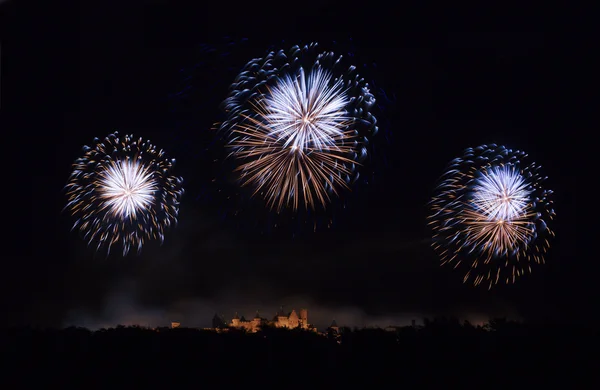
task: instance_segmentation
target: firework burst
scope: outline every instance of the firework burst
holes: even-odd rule
[[[357,166],[366,154],[367,136],[377,133],[376,121],[370,110],[376,101],[367,84],[357,73],[354,66],[340,69],[341,59],[330,52],[317,53],[315,43],[302,48],[295,46],[288,52],[274,51],[261,58],[250,61],[238,76],[232,87],[231,95],[223,103],[228,118],[219,127],[227,133],[227,147],[231,149],[231,154],[239,163],[236,168],[242,186],[252,186],[253,195],[260,194],[266,201],[269,208],[278,211],[288,207],[295,211],[302,206],[306,209],[326,208],[328,203],[344,189],[349,189],[351,184],[358,176]]]
[[[532,271],[532,264],[544,264],[544,256],[550,245],[549,238],[555,234],[547,225],[554,217],[551,198],[552,191],[543,188],[542,183],[545,178],[540,175],[540,167],[535,164],[526,162],[527,156],[524,152],[511,150],[493,144],[467,149],[462,157],[453,160],[443,177],[431,202],[430,224],[434,233],[433,247],[440,256],[442,264],[451,264],[456,268],[463,266],[467,268],[463,282],[472,281],[475,286],[485,282],[489,288],[500,282],[514,283],[518,277]]]
[[[165,230],[176,223],[180,199],[183,193],[182,178],[173,176],[171,172],[176,160],[166,158],[164,150],[159,150],[150,142],[127,135],[121,138],[116,131],[101,141],[95,138],[93,146],[84,146],[84,155],[76,160],[66,187],[68,201],[65,209],[76,218],[73,229],[78,229],[89,244],[95,243],[97,248],[106,247],[109,253],[112,246],[118,243],[122,248],[123,257],[127,255],[131,248],[136,248],[139,254],[145,241],[157,239],[163,242]]]

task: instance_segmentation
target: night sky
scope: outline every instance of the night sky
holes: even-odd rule
[[[5,312],[12,323],[52,326],[80,325],[93,327],[135,323],[157,325],[177,321],[190,326],[208,326],[215,311],[230,319],[237,312],[251,318],[257,309],[270,318],[282,304],[286,310],[308,308],[310,321],[322,329],[335,318],[338,323],[351,326],[400,324],[438,315],[451,315],[477,322],[501,315],[528,321],[586,321],[593,317],[594,275],[586,270],[592,257],[577,253],[576,225],[577,149],[569,147],[579,128],[563,98],[569,83],[558,76],[569,65],[557,52],[557,39],[540,28],[537,32],[461,32],[460,25],[439,26],[433,19],[399,28],[408,18],[357,10],[325,1],[317,13],[299,12],[296,18],[283,19],[274,7],[262,12],[224,10],[210,14],[204,8],[168,7],[166,0],[121,7],[104,2],[93,8],[46,9],[48,15],[26,16],[26,3],[2,3],[3,30],[9,38],[2,41],[2,110],[15,112],[15,130],[26,138],[10,152],[28,165],[23,189],[32,199],[7,205],[18,210],[20,251],[4,261]],[[315,232],[275,232],[223,218],[217,200],[202,196],[213,174],[209,167],[212,124],[221,119],[219,108],[236,73],[250,58],[262,56],[271,45],[285,47],[315,41],[327,46],[335,41],[352,48],[376,83],[376,90],[389,96],[379,115],[381,130],[375,145],[381,152],[367,174],[370,184],[357,189],[346,209],[337,213],[334,228]],[[430,246],[426,205],[447,163],[467,148],[491,142],[526,151],[543,169],[547,187],[553,189],[557,218],[552,226],[556,233],[546,264],[513,285],[500,285],[490,291],[462,284],[462,274],[440,265]],[[183,177],[185,189],[177,228],[168,231],[164,245],[147,245],[140,256],[98,256],[70,229],[73,220],[61,210],[67,201],[62,189],[83,146],[114,131],[148,138],[178,161],[175,172]],[[188,84],[196,91],[185,105],[172,96]],[[192,80],[183,80],[182,70],[197,65],[200,70]],[[258,215],[262,206],[256,205],[247,215]],[[217,55],[202,51],[207,47],[217,48]],[[237,44],[227,47],[225,35]]]

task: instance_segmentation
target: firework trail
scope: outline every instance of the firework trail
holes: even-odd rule
[[[73,229],[79,229],[88,244],[96,243],[96,250],[106,246],[109,254],[112,246],[116,244],[120,245],[124,257],[134,247],[140,252],[145,241],[157,239],[163,242],[165,230],[177,222],[180,199],[183,194],[182,179],[171,174],[176,160],[167,158],[163,150],[159,150],[147,140],[134,139],[132,135],[121,137],[116,132],[109,135],[102,141],[94,139],[93,146],[85,146],[83,150],[84,154],[74,162],[72,172],[65,188],[68,200],[65,210],[76,218]]]
[[[236,168],[242,186],[252,186],[254,195],[259,194],[266,200],[269,208],[278,211],[288,207],[295,211],[302,206],[307,209],[325,208],[334,196],[339,196],[340,190],[347,189],[358,176],[357,166],[365,156],[369,137],[377,132],[376,120],[370,111],[375,103],[375,98],[364,79],[357,74],[354,66],[342,67],[342,57],[330,52],[318,52],[316,43],[302,47],[295,46],[287,52],[282,50],[269,52],[265,57],[250,60],[233,83],[230,94],[223,104],[228,119],[219,126],[227,135],[227,146],[239,163]]]
[[[454,268],[467,267],[463,282],[471,280],[475,286],[486,282],[489,288],[500,282],[514,283],[519,276],[532,271],[532,264],[544,264],[544,256],[550,246],[549,238],[555,235],[548,225],[554,216],[551,197],[552,191],[543,188],[542,183],[546,178],[540,175],[540,167],[535,164],[526,162],[528,156],[523,152],[492,144],[467,149],[462,156],[452,161],[441,179],[436,193],[431,202],[430,224],[433,230],[433,247],[440,256],[442,264],[453,264]]]

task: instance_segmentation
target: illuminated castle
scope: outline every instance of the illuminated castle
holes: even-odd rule
[[[317,331],[312,325],[308,323],[308,313],[306,309],[301,309],[299,314],[293,309],[289,314],[284,313],[282,306],[280,309],[271,320],[269,320],[260,316],[258,311],[253,319],[248,320],[243,317],[239,318],[237,312],[229,324],[226,324],[222,317],[216,315],[213,319],[213,327],[218,329],[229,328],[243,329],[249,332],[257,332],[263,325],[279,328],[297,329],[295,328]]]

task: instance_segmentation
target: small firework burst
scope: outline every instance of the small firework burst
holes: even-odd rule
[[[550,246],[549,238],[555,235],[548,225],[554,216],[551,197],[552,191],[543,188],[542,183],[545,178],[541,176],[539,167],[534,163],[527,163],[527,156],[524,152],[512,150],[492,144],[467,149],[462,157],[453,160],[444,175],[430,204],[432,213],[429,218],[434,234],[433,248],[440,255],[442,264],[451,264],[456,268],[463,266],[468,268],[464,277],[464,282],[471,280],[475,286],[485,282],[489,288],[500,282],[514,283],[519,276],[532,271],[532,264],[544,263],[544,256]]]
[[[97,250],[105,246],[109,253],[112,246],[118,243],[122,248],[123,256],[127,255],[131,248],[137,248],[138,254],[146,240],[164,240],[165,230],[177,222],[180,199],[183,193],[182,178],[171,175],[176,160],[167,158],[163,150],[158,149],[148,141],[134,139],[132,135],[120,136],[116,132],[107,136],[104,140],[94,139],[93,145],[83,147],[84,154],[76,160],[66,187],[68,202],[65,208],[76,220],[72,229],[78,229],[89,244],[95,243]]]

